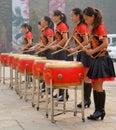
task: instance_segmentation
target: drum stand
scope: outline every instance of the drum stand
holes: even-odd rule
[[[24,100],[27,102],[29,100],[27,99],[27,90],[30,84],[29,77],[30,75],[27,74],[27,67],[28,67],[28,64],[27,63],[25,67],[24,73],[21,72],[19,72],[19,82],[17,82],[17,87],[18,89],[17,90],[18,90],[18,94],[19,94],[20,99],[22,99],[24,97]],[[24,88],[22,88],[22,74],[24,74],[24,76],[25,78],[24,78]],[[22,89],[24,89],[24,91]],[[23,91],[23,92],[22,91]]]
[[[51,91],[50,100],[51,108],[50,106],[51,110],[51,122],[54,123],[55,123],[54,117],[59,115],[64,114],[67,112],[74,112],[74,116],[78,115],[77,114],[77,112],[81,112],[82,116],[82,121],[85,122],[84,109],[84,94],[83,81],[81,84],[81,91],[82,103],[82,107],[81,111],[77,111],[77,92],[78,86],[73,87],[75,93],[74,96],[75,94],[74,101],[74,110],[66,110],[66,88],[70,89],[71,88],[72,90],[72,87],[66,87],[64,93],[64,99],[63,106],[63,110],[59,109],[61,110],[56,109],[59,111],[62,111],[62,113],[55,114],[54,110],[55,112],[54,105],[54,101],[55,99],[53,97],[53,89],[55,89],[54,85],[53,87],[52,79],[50,79],[50,86],[46,87],[46,116],[48,119],[49,113],[49,108],[48,110],[49,104],[48,93],[48,89],[49,87]],[[63,89],[63,87],[59,87],[61,88],[57,88],[59,89]]]
[[[3,84],[5,84],[5,79],[6,81],[5,77],[6,79],[6,73],[5,75],[6,68],[4,67],[8,67],[5,63],[6,59],[4,59],[4,62],[0,64],[0,83],[3,79]],[[9,77],[7,77],[7,80],[9,80]],[[3,69],[3,73],[2,72]],[[3,78],[2,76],[3,75]]]

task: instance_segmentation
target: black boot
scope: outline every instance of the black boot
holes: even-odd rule
[[[43,80],[42,87],[42,92],[45,92],[45,82]]]
[[[95,94],[95,101],[94,99],[95,105],[95,112],[91,115],[87,117],[88,119],[92,120],[96,120],[100,118],[102,119],[100,120],[103,120],[105,115],[105,109],[104,111],[105,101],[105,95],[106,97],[105,91],[101,92],[97,92],[93,93]]]
[[[84,107],[87,108],[85,107],[90,107],[91,101],[90,99],[91,93],[92,88],[91,83],[84,83]],[[80,108],[82,107],[82,103],[80,103],[76,106]]]
[[[59,95],[57,94],[54,95],[53,98],[56,98],[60,96],[64,95],[64,90],[63,89],[59,89]]]
[[[60,89],[59,92],[60,97],[61,96],[59,100],[57,101],[64,101],[64,91],[66,90]],[[69,96],[68,92],[68,88],[66,91],[66,100],[68,101]]]

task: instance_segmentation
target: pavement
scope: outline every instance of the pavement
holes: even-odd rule
[[[55,116],[56,123],[51,123],[50,118],[49,116],[48,120],[45,115],[45,104],[44,102],[40,104],[40,110],[38,111],[37,112],[36,108],[32,108],[31,103],[31,101],[25,102],[24,99],[20,99],[18,95],[16,93],[14,89],[12,91],[9,87],[9,82],[5,83],[7,84],[0,83],[0,130],[85,130],[83,129],[90,130],[116,130],[116,79],[115,81],[109,82],[105,82],[104,84],[104,88],[106,91],[107,96],[106,99],[106,104],[105,108],[106,112],[106,115],[103,121],[99,120],[97,121],[93,121],[87,120],[87,116],[93,113],[94,109],[94,104],[92,94],[91,97],[92,103],[90,107],[85,109],[85,118],[86,118],[85,122],[82,122],[80,113],[77,113],[77,116],[73,116],[73,113],[70,112],[70,113],[63,114],[56,117]],[[69,90],[70,97],[68,102],[68,106],[66,107],[70,107],[73,106],[72,98],[73,94],[73,90]],[[80,100],[80,89],[78,93],[79,98],[78,99],[78,103]],[[115,66],[116,69],[116,64],[114,64]],[[8,72],[6,72],[7,74],[8,76]]]

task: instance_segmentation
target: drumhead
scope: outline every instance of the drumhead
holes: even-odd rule
[[[48,68],[78,68],[83,67],[83,64],[80,62],[73,62],[69,61],[61,62],[62,61],[59,62],[55,63],[57,62],[50,63],[46,63],[45,67]]]

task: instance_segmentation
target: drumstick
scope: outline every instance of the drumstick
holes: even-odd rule
[[[32,50],[27,50],[22,52],[30,52],[35,50],[36,49]]]
[[[65,50],[69,51],[70,50],[65,47],[61,47],[63,46],[57,45],[61,48],[63,48],[52,53],[51,54],[53,55],[58,53],[64,50]]]
[[[85,53],[87,49],[84,47],[82,43],[80,43],[78,39],[74,36],[73,37],[80,46],[85,49]],[[92,55],[90,56],[94,59],[97,58],[101,53],[103,51],[100,51],[96,56],[92,56]]]
[[[38,51],[34,54],[38,54],[42,52],[48,50],[46,49],[50,49],[48,48],[53,44],[49,44],[51,45],[44,46],[44,49]]]
[[[76,51],[72,53],[67,55],[68,57],[73,55],[82,51],[83,50],[80,50]]]
[[[64,48],[61,49],[56,51],[50,54],[52,54],[53,55],[58,53],[64,50]]]
[[[87,50],[83,44],[73,35],[73,37],[80,46],[86,50]]]

